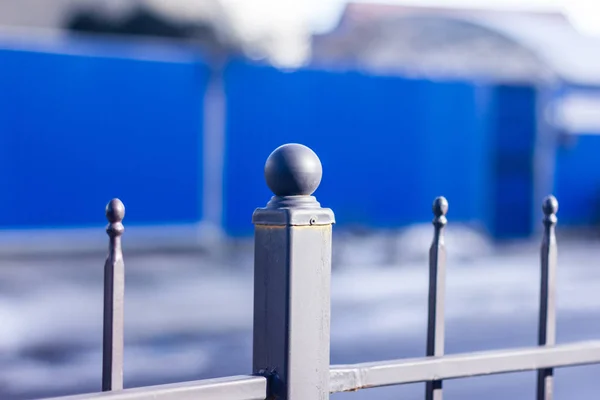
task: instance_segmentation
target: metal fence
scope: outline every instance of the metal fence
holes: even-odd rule
[[[306,400],[327,399],[330,393],[420,382],[426,382],[425,399],[442,400],[442,380],[513,372],[537,370],[537,400],[550,400],[553,395],[553,368],[600,363],[600,341],[556,345],[556,284],[557,248],[555,229],[558,203],[552,195],[543,200],[543,235],[541,247],[541,276],[538,347],[444,355],[444,306],[446,263],[444,232],[448,202],[442,196],[434,200],[433,207],[434,234],[429,256],[429,302],[426,356],[422,358],[393,360],[349,365],[330,365],[330,291],[333,211],[322,207],[312,195],[320,183],[322,175],[321,161],[312,150],[300,144],[287,144],[276,149],[268,158],[265,167],[266,182],[274,195],[265,207],[254,211],[255,240],[253,358],[252,375],[231,377],[123,390],[124,267],[121,240],[125,210],[120,200],[114,198],[106,208],[110,245],[105,267],[104,334],[102,387],[104,392],[64,397],[60,400],[104,399],[109,400],[182,400],[186,399],[253,400],[269,399]]]

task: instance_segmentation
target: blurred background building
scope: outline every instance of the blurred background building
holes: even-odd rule
[[[474,349],[487,337],[495,344],[533,344],[537,293],[528,286],[538,274],[536,252],[527,246],[539,236],[542,197],[552,192],[559,199],[559,236],[571,231],[578,241],[566,245],[570,266],[562,270],[563,310],[570,313],[566,336],[579,338],[597,328],[597,244],[595,236],[600,222],[600,27],[592,2],[565,0],[562,8],[550,1],[428,1],[260,0],[0,0],[0,308],[0,398],[29,398],[97,389],[101,310],[101,264],[106,245],[104,206],[113,197],[121,198],[127,208],[125,241],[127,273],[126,385],[152,384],[248,372],[251,310],[251,214],[272,196],[263,180],[263,164],[271,151],[285,142],[300,142],[313,148],[323,161],[324,178],[316,194],[321,204],[335,210],[333,363],[420,355],[426,295],[426,256],[431,236],[431,201],[441,194],[449,199],[449,297],[449,349]],[[479,397],[516,398],[503,383],[498,390],[481,388]],[[577,397],[586,397],[583,382],[556,388],[580,388]],[[593,386],[595,373],[582,380]],[[94,257],[75,253],[93,251]]]
[[[453,221],[468,224],[497,239],[527,238],[536,231],[539,199],[553,191],[561,200],[561,224],[574,228],[589,228],[598,218],[600,171],[595,160],[598,122],[593,111],[600,74],[600,40],[577,31],[566,15],[557,11],[523,11],[409,6],[371,3],[340,3],[328,30],[320,32],[290,4],[251,7],[232,0],[188,1],[75,1],[47,2],[26,0],[1,4],[0,60],[2,64],[2,127],[4,196],[2,208],[14,210],[0,219],[0,225],[13,237],[32,237],[53,228],[80,230],[101,223],[98,206],[112,196],[120,196],[128,206],[128,223],[133,226],[169,225],[177,243],[194,243],[205,235],[248,236],[252,230],[248,215],[269,194],[261,180],[261,165],[269,150],[289,140],[314,146],[324,160],[326,174],[321,197],[326,204],[336,204],[339,226],[396,229],[429,220],[426,204],[439,193],[450,198]],[[156,212],[156,203],[178,205]],[[346,192],[361,193],[349,201]]]

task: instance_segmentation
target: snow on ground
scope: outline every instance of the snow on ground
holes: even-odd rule
[[[187,253],[126,255],[126,322],[125,381],[126,387],[249,373],[251,361],[252,288],[251,248],[240,246],[238,250],[214,255]],[[59,259],[3,259],[0,266],[0,399],[27,399],[100,390],[102,298],[102,258],[81,255]],[[404,241],[394,237],[366,235],[336,240],[338,248],[332,286],[332,364],[422,356],[425,350],[427,279],[427,238],[402,247]],[[479,242],[477,256],[466,259],[457,233],[452,242],[450,232],[447,240],[455,246],[449,251],[447,282],[447,353],[535,345],[539,286],[539,252],[537,245],[527,244],[498,249],[471,237],[465,247]],[[559,252],[558,300],[558,342],[600,338],[600,270],[597,266],[600,255],[600,243],[562,243]],[[535,380],[532,372],[445,382],[446,399],[532,399]],[[594,379],[600,371],[598,366],[559,370],[556,374],[556,399],[592,398]],[[332,395],[333,399],[422,399],[424,387],[420,384]],[[408,258],[388,251],[390,245],[394,248],[425,247]]]

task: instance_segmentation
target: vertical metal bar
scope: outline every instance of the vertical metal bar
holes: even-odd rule
[[[257,209],[252,216],[255,227],[254,316],[253,347],[253,372],[267,377],[269,382],[269,397],[281,400],[329,400],[330,336],[330,295],[332,227],[334,216],[330,209],[321,208],[315,197],[311,196],[321,182],[322,170],[320,161],[312,149],[298,144],[288,144],[277,148],[268,158],[265,167],[265,177],[268,185],[275,195],[265,208]]]
[[[224,75],[224,66],[219,63],[209,70],[209,78],[204,97],[204,108],[202,112],[204,134],[198,136],[203,138],[198,145],[201,149],[198,154],[200,173],[203,178],[199,190],[199,196],[202,200],[202,209],[198,210],[201,216],[202,221],[212,229],[222,229],[223,197],[225,142],[225,125],[227,108],[225,100]]]
[[[443,197],[437,197],[433,204],[433,208],[434,218],[432,222],[434,226],[434,237],[430,248],[429,257],[429,287],[428,310],[427,349],[427,356],[442,356],[444,353],[445,329],[444,312],[445,306],[446,252],[444,240],[444,229],[447,223],[446,214],[448,210],[448,201]],[[426,382],[426,400],[442,400],[442,380],[439,381],[430,381]]]
[[[106,207],[106,216],[109,222],[106,231],[110,238],[108,255],[106,259],[104,271],[104,309],[103,332],[103,356],[102,379],[102,390],[107,391],[123,389],[124,314],[124,266],[121,239],[124,229],[122,222],[125,214],[124,204],[118,199],[112,199]]]
[[[538,338],[538,344],[541,346],[550,346],[556,344],[556,280],[557,258],[557,245],[555,231],[557,220],[556,214],[558,210],[558,202],[554,196],[549,196],[544,199],[542,208],[544,214],[543,221],[544,229],[541,247],[541,273],[540,306]],[[550,368],[538,370],[537,379],[537,400],[551,400],[553,397],[553,369]]]

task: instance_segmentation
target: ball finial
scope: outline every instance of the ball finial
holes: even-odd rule
[[[544,215],[548,216],[556,214],[558,210],[559,205],[557,200],[553,195],[549,195],[543,200],[542,209]]]
[[[109,222],[114,224],[115,223],[121,223],[125,215],[125,208],[122,202],[118,198],[114,198],[107,204],[106,209],[106,216]]]
[[[434,200],[432,208],[434,216],[437,218],[441,217],[446,215],[448,211],[448,206],[449,208],[448,202],[446,198],[442,196],[438,197]]]
[[[296,196],[300,195],[309,196],[315,192],[321,182],[322,174],[322,165],[317,155],[309,148],[300,144],[293,143],[283,145],[274,150],[267,159],[264,170],[265,177],[267,185],[276,196]]]

